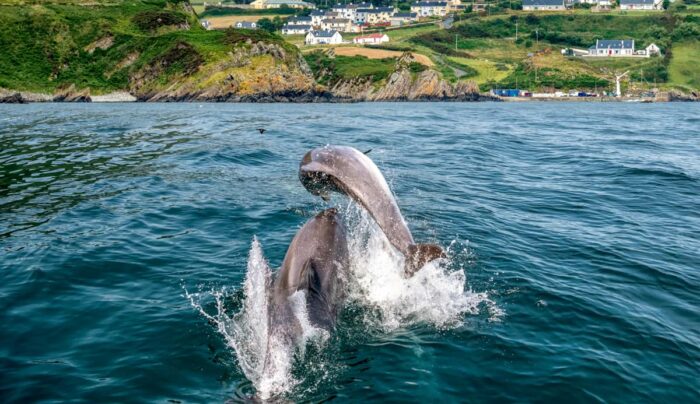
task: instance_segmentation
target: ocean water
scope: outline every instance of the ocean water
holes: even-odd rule
[[[217,402],[267,398],[293,401],[488,402],[700,402],[700,104],[553,103],[393,103],[336,105],[138,104],[48,104],[0,105],[0,402]],[[349,229],[352,273],[347,282],[348,300],[335,332],[326,336],[309,333],[308,343],[291,351],[270,347],[282,365],[274,375],[259,372],[265,328],[261,279],[280,265],[293,234],[314,214],[329,206],[338,206]],[[305,191],[297,177],[298,162],[308,149],[330,143],[366,148],[386,177],[417,241],[437,242],[449,250],[449,260],[428,265],[409,281],[396,275],[400,260],[366,214],[341,195],[326,203]]]

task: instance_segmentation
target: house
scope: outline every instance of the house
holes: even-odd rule
[[[523,10],[538,11],[547,11],[562,10],[566,10],[565,0],[523,0]]]
[[[296,8],[300,9],[305,8],[315,8],[315,4],[299,0],[256,0],[250,3],[250,8],[257,9],[270,9],[279,8],[285,5],[291,8]]]
[[[288,19],[287,22],[288,25],[313,25],[312,22],[312,17],[310,16],[295,16]]]
[[[620,10],[659,10],[663,9],[663,0],[620,0]]]
[[[342,38],[341,34],[337,31],[312,30],[308,32],[305,39],[305,43],[308,45],[329,44],[338,44],[342,43]]]
[[[634,40],[597,40],[595,45],[589,48],[588,56],[595,57],[627,57],[635,55],[634,44]]]
[[[645,48],[646,54],[648,56],[655,55],[659,55],[661,54],[661,50],[660,49],[656,44],[652,43]]]
[[[207,30],[211,30],[211,22],[208,20],[204,19],[200,21],[202,22],[201,23],[202,27],[206,29]]]
[[[281,31],[283,35],[305,34],[312,30],[313,27],[310,25],[296,25],[286,24],[282,27]]]
[[[255,22],[243,21],[239,21],[234,24],[233,27],[237,29],[257,29],[257,23]]]
[[[329,18],[327,19],[323,19],[320,26],[322,30],[326,31],[330,31],[334,30],[342,32],[352,32],[352,23],[349,19],[339,18]]]
[[[390,23],[392,14],[393,15],[396,10],[392,7],[378,7],[376,8],[372,8],[362,9],[358,8],[355,13],[355,18],[354,22],[359,25],[368,24],[372,24]]]
[[[325,18],[325,12],[320,10],[315,10],[310,13],[309,18],[311,18],[310,26],[311,25],[315,26],[319,26],[321,25],[321,21]]]
[[[418,17],[417,13],[404,12],[400,12],[392,15],[390,19],[391,26],[402,26],[417,21]]]
[[[331,11],[338,13],[339,18],[346,18],[352,21],[355,21],[356,15],[357,6],[353,4],[344,4],[346,5],[339,4],[334,5],[336,6],[331,7]]]
[[[359,44],[378,44],[390,41],[389,38],[386,34],[380,33],[374,33],[369,35],[359,36],[354,38],[352,43]]]
[[[448,2],[428,1],[419,1],[411,4],[411,12],[416,13],[420,17],[441,16],[445,16],[448,11]]]

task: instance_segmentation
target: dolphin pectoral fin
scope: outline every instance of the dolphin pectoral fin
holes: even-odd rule
[[[301,269],[299,282],[297,290],[303,290],[307,292],[307,299],[312,296],[320,294],[320,285],[319,278],[315,269],[313,259],[308,259],[304,264],[303,268]]]
[[[427,263],[433,260],[441,258],[446,258],[446,255],[440,246],[433,244],[414,244],[409,246],[406,257],[405,272],[408,277],[411,277]]]

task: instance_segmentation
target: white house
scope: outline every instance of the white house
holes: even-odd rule
[[[279,8],[285,5],[291,8],[300,8],[298,9],[307,8],[315,8],[315,4],[299,0],[256,0],[250,3],[250,7],[254,9],[268,9]]]
[[[329,44],[338,44],[342,43],[342,37],[339,32],[334,30],[328,31],[318,30],[320,31],[313,30],[308,32],[305,39],[305,43],[308,45]]]
[[[635,55],[634,44],[634,40],[597,40],[595,45],[589,48],[588,56],[595,57],[629,57]]]
[[[234,24],[233,27],[239,29],[257,29],[257,23],[255,22],[243,21],[239,21]]]
[[[327,14],[323,11],[319,10],[315,10],[310,13],[309,18],[311,18],[310,26],[311,25],[316,26],[320,26],[323,19],[326,18],[325,14]]]
[[[381,33],[375,33],[366,35],[353,38],[353,43],[358,44],[378,44],[390,41],[389,38],[386,34]]]
[[[538,11],[549,11],[566,10],[565,0],[523,0],[523,10]]]
[[[655,55],[659,55],[661,54],[661,50],[660,49],[656,44],[652,43],[645,48],[647,57],[648,56]]]
[[[417,13],[404,12],[400,12],[392,15],[390,20],[391,26],[400,26],[404,25],[409,24],[418,20],[418,16]]]
[[[661,10],[663,7],[663,0],[620,0],[620,10]]]
[[[328,31],[336,30],[342,32],[352,32],[352,23],[349,19],[339,18],[329,18],[327,19],[323,19],[320,24],[321,30]]]
[[[296,25],[286,24],[282,27],[281,31],[283,35],[305,34],[312,30],[312,26],[310,25]]]
[[[411,4],[411,12],[416,14],[420,17],[441,16],[445,16],[448,12],[448,8],[449,6],[447,2],[439,1],[419,1]]]
[[[292,16],[294,17],[290,17],[287,21],[286,24],[291,25],[313,25],[313,21],[311,16]]]

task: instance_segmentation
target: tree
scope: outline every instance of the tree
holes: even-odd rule
[[[276,29],[275,25],[271,19],[267,18],[263,18],[259,20],[258,20],[257,24],[258,28],[272,33],[276,31]]]

